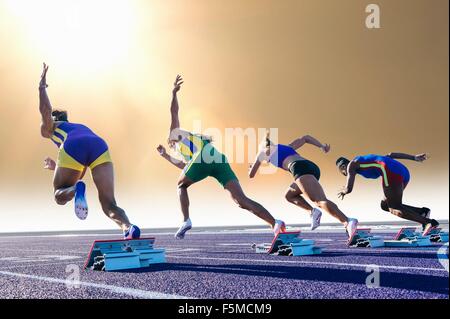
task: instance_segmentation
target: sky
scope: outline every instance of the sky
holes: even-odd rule
[[[309,145],[299,150],[302,155],[318,164],[322,171],[321,182],[328,197],[348,215],[363,221],[394,221],[399,219],[380,210],[381,181],[357,178],[354,191],[342,201],[336,197],[345,180],[333,165],[338,156],[352,157],[370,153],[385,154],[390,152],[429,153],[431,158],[424,163],[405,162],[413,177],[404,194],[405,204],[430,207],[435,218],[449,220],[449,187],[448,0],[370,0],[245,0],[214,1],[206,0],[137,1],[104,0],[52,1],[0,0],[0,194],[2,231],[24,231],[110,229],[116,226],[102,214],[91,176],[86,177],[90,210],[88,219],[80,222],[74,215],[72,202],[61,208],[53,201],[52,174],[42,168],[45,156],[57,157],[57,150],[51,142],[40,137],[37,87],[43,62],[49,63],[48,92],[53,106],[68,110],[71,121],[88,125],[108,142],[115,166],[117,204],[125,209],[132,222],[144,227],[178,227],[182,220],[176,190],[179,170],[160,158],[155,148],[166,141],[170,122],[169,113],[172,83],[178,73],[186,80],[179,95],[181,127],[191,130],[200,126],[211,131],[218,149],[225,150],[225,129],[278,129],[278,142],[287,143],[307,133],[332,146],[328,155]],[[247,177],[247,169],[257,149],[243,150],[236,146],[229,158],[246,194],[262,204],[276,217],[291,223],[309,223],[308,214],[284,200],[284,193],[293,178],[285,172],[261,175],[252,180]],[[191,215],[194,226],[264,225],[257,217],[238,208],[216,181],[208,179],[190,188]],[[380,29],[367,29],[365,8],[371,2],[380,6]],[[325,215],[322,222],[335,222],[333,218]],[[245,160],[237,162],[233,157],[241,154]]]

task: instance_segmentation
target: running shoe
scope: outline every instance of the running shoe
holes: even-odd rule
[[[190,218],[183,223],[176,233],[175,236],[176,239],[184,239],[185,235],[186,232],[192,228],[192,223],[190,219]]]
[[[354,218],[348,218],[348,221],[346,226],[345,226],[348,237],[351,238],[356,230],[358,225],[358,220]]]
[[[431,211],[429,208],[425,207],[423,207],[421,212],[420,215],[428,219],[429,219]],[[426,225],[427,224],[422,224],[422,231],[425,231]]]
[[[284,222],[284,221],[279,220],[275,220],[275,224],[273,228],[274,235],[276,236],[280,233],[282,233],[286,232],[286,226]]]
[[[431,222],[425,225],[425,227],[422,235],[425,236],[427,236],[430,230],[439,226],[439,221],[438,223],[435,219],[431,219]]]
[[[313,210],[311,212],[311,230],[315,230],[316,228],[320,226],[320,224],[322,213],[319,209],[315,208],[313,208]]]
[[[135,225],[130,225],[130,226],[126,232],[125,230],[123,234],[125,240],[134,239],[139,239],[140,237],[141,232],[139,227]]]
[[[86,220],[88,213],[88,207],[86,199],[86,186],[84,182],[80,181],[78,181],[75,186],[75,213],[78,218],[82,220]]]

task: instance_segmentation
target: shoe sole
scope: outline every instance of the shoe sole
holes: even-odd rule
[[[320,213],[317,218],[316,217],[317,222],[316,226],[312,225],[311,224],[311,228],[309,229],[313,230],[317,229],[320,225],[322,213]]]
[[[87,218],[88,214],[88,207],[85,194],[86,190],[86,186],[83,182],[79,182],[76,184],[75,203],[75,213],[77,217],[81,220],[85,220]]]
[[[175,238],[178,239],[184,239],[186,232],[190,230],[191,228],[192,230],[192,226],[190,226],[184,229],[179,233],[175,234]]]

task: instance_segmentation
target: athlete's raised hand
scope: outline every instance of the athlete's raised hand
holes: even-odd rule
[[[178,74],[174,83],[173,95],[174,94],[175,94],[180,90],[181,86],[184,82],[181,76],[179,75]]]
[[[339,193],[338,194],[338,199],[339,197],[342,201],[344,199],[345,195],[349,194],[351,192],[349,192],[347,187],[343,187]]]
[[[44,169],[53,170],[51,171],[55,170],[56,166],[56,162],[52,159],[49,157],[47,157],[44,161]]]
[[[46,82],[46,76],[49,66],[44,63],[43,64],[43,70],[41,75],[41,79],[39,84],[39,88],[47,88],[48,86]]]
[[[428,159],[429,158],[428,154],[424,153],[422,154],[415,155],[414,159],[416,160],[414,161],[422,162]]]
[[[167,152],[164,146],[160,145],[157,147],[157,150],[161,156],[162,156],[166,154],[167,154]]]
[[[331,148],[330,144],[323,144],[323,146],[321,148],[324,153],[328,153],[329,152]]]

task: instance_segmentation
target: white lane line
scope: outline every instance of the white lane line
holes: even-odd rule
[[[78,284],[82,286],[106,290],[116,294],[121,294],[130,296],[135,297],[147,299],[187,299],[191,297],[187,297],[173,294],[167,294],[155,291],[149,291],[143,290],[110,285],[79,281],[75,282],[72,280],[67,280],[50,277],[46,277],[5,271],[0,271],[0,275],[37,280],[47,282],[59,284],[64,284],[68,286],[73,286],[74,284]]]
[[[26,249],[20,248],[14,248],[16,249],[10,248],[0,248],[0,251],[16,251],[14,252],[20,251],[39,252],[43,252],[50,253],[48,252],[55,253],[72,253],[83,254],[87,254],[88,250],[86,251],[79,251],[67,249],[63,250],[45,249],[32,249],[24,248]]]
[[[50,263],[38,263],[22,265],[13,265],[9,266],[1,265],[0,267],[0,271],[3,270],[15,270],[18,268],[25,268],[49,266],[58,265],[66,266],[69,264],[66,262],[52,262]]]
[[[0,262],[21,263],[29,263],[44,262],[56,260],[63,261],[67,261],[79,259],[83,258],[80,256],[58,255],[40,255],[38,256],[25,256],[15,257],[17,256],[9,257],[2,257],[0,258]]]
[[[341,266],[362,268],[373,267],[374,264],[353,264],[347,263],[327,262],[292,260],[267,260],[249,259],[229,258],[207,257],[186,256],[181,256],[167,255],[166,258],[183,259],[191,259],[206,260],[229,261],[236,261],[250,263],[265,263],[288,264],[299,264],[322,265]],[[379,268],[401,270],[414,270],[437,271],[442,271],[446,272],[446,269],[423,267],[400,266],[390,265],[377,265]]]
[[[19,235],[7,235],[3,236],[0,232],[0,241],[11,239],[31,238],[68,238],[91,237],[111,237],[116,239],[120,239],[121,234],[117,232],[115,233],[102,233],[94,234],[96,233],[86,234],[58,234],[36,235],[31,234]],[[216,235],[239,234],[272,234],[271,230],[268,228],[266,229],[235,230],[223,231],[191,231],[188,235]],[[157,236],[173,236],[176,231],[176,229],[172,232],[149,232],[145,231],[142,235]]]
[[[88,249],[85,251],[79,251],[67,249],[68,250],[64,250],[42,249],[30,249],[14,248],[16,249],[8,248],[0,248],[0,251],[13,251],[17,252],[18,250],[22,251],[31,252],[44,252],[49,253],[47,252],[56,253],[62,253],[64,254],[69,253],[84,254],[88,255]],[[184,248],[172,246],[164,246],[163,248],[168,252],[188,252],[199,251],[202,249],[198,248]],[[204,246],[207,247],[216,247],[214,246]],[[2,260],[1,256],[0,258],[0,262]],[[159,247],[154,247],[157,248],[161,248]],[[8,258],[10,257],[6,257],[4,258]]]
[[[335,251],[356,252],[374,252],[387,253],[391,252],[402,253],[408,252],[406,253],[422,253],[435,254],[437,250],[438,246],[436,247],[428,247],[433,249],[434,250],[429,249],[425,250],[421,249],[410,250],[406,249],[383,249],[367,248],[369,249],[363,248],[328,248],[324,247],[323,251],[328,251],[330,252]],[[386,257],[391,257],[388,255],[386,255]]]
[[[253,243],[219,243],[215,245],[220,246],[248,246],[250,248],[252,244]],[[213,247],[215,246],[210,246]]]

